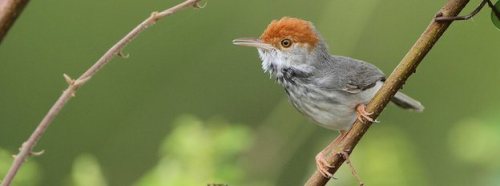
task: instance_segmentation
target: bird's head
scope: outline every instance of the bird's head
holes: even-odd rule
[[[260,38],[243,38],[233,40],[233,44],[243,46],[257,47],[262,62],[262,68],[271,73],[280,72],[281,69],[286,68],[293,68],[307,72],[314,70],[315,66],[323,60],[324,60],[328,53],[327,47],[311,22],[296,18],[284,17],[278,20],[273,20],[267,27]]]

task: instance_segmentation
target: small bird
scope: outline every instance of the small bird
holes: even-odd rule
[[[333,130],[339,130],[340,134],[331,144],[316,156],[316,166],[325,178],[333,175],[327,170],[330,166],[325,159],[325,154],[343,138],[356,119],[373,121],[371,114],[365,110],[366,105],[385,82],[385,74],[375,66],[363,61],[347,57],[329,54],[328,47],[325,41],[311,22],[296,18],[284,17],[278,20],[273,20],[258,39],[244,38],[232,40],[234,45],[257,47],[264,72],[268,72],[284,89],[291,103],[298,111],[312,119],[320,126]],[[391,101],[400,107],[410,110],[421,112],[424,108],[421,103],[398,91]]]

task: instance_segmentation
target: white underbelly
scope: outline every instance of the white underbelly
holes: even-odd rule
[[[319,125],[328,129],[335,130],[349,130],[356,119],[355,107],[360,104],[367,104],[382,85],[382,82],[378,82],[374,87],[359,93],[353,94],[336,91],[326,92],[321,92],[321,95],[323,95],[337,101],[324,101],[318,102],[317,100],[311,99],[303,95],[299,95],[301,92],[290,92],[289,97],[296,108],[301,112],[315,121]]]
[[[352,125],[356,118],[356,114],[353,108],[343,105],[334,105],[327,109],[328,110],[313,112],[315,113],[307,113],[308,116],[315,121],[319,125],[328,129],[335,130],[348,130]]]

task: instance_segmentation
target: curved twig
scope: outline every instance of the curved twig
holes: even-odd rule
[[[475,15],[481,11],[484,6],[484,5],[488,4],[488,5],[492,10],[499,20],[500,18],[500,12],[494,5],[490,0],[483,0],[472,12],[466,15],[462,16],[444,16],[441,14],[437,14],[435,20],[438,21],[451,21],[464,20],[468,20],[475,16]]]
[[[495,7],[495,5],[489,0],[484,0],[487,1],[488,6],[491,8],[495,15],[496,15],[497,19],[500,19],[500,10]]]
[[[452,22],[437,22],[433,20],[430,24],[392,73],[387,79],[382,87],[367,106],[367,112],[373,112],[372,116],[375,120],[383,110],[387,104],[394,95],[402,86],[411,74],[415,72],[416,68],[444,32]],[[369,128],[371,126],[371,122],[367,121],[361,121],[357,120],[344,138],[333,151],[338,152],[335,155],[328,157],[327,160],[333,167],[329,171],[334,174],[343,163],[345,159],[339,152],[351,153],[361,138]],[[439,12],[438,14],[441,14],[445,16],[456,16],[465,6],[470,0],[449,0]],[[304,185],[311,186],[321,186],[326,184],[329,180],[329,178],[325,178],[317,170]]]
[[[47,128],[65,105],[75,94],[78,88],[85,84],[89,80],[105,65],[109,63],[109,62],[114,56],[119,55],[123,48],[140,34],[144,30],[155,23],[160,19],[175,13],[180,10],[191,6],[199,8],[199,2],[202,0],[184,0],[186,1],[160,12],[154,12],[146,19],[137,26],[113,46],[93,65],[77,79],[73,79],[64,73],[64,78],[68,83],[68,87],[57,100],[47,113],[26,142],[22,144],[20,151],[15,157],[14,161],[3,180],[1,184],[3,186],[9,186],[19,169],[28,157],[37,154],[32,152],[33,148],[44,133]]]

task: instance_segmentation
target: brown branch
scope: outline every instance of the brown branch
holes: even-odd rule
[[[378,117],[392,97],[402,86],[410,75],[415,72],[415,69],[452,22],[437,22],[433,20],[413,46],[404,57],[392,73],[387,79],[382,87],[367,106],[367,112],[373,112],[372,118]],[[345,137],[334,150],[334,155],[328,157],[327,160],[333,167],[329,171],[334,174],[343,163],[345,160],[341,152],[351,153],[361,138],[371,125],[371,122],[365,121],[364,122],[356,121]],[[439,12],[437,15],[452,16],[456,16],[465,6],[469,0],[449,0]],[[329,180],[329,178],[325,178],[317,170],[304,185],[311,186],[321,186],[326,184]]]
[[[15,21],[29,1],[30,0],[0,0],[0,43],[1,43],[3,39]]]
[[[175,13],[180,10],[191,6],[200,8],[199,4],[200,0],[184,0],[186,1],[160,12],[154,12],[146,19],[138,25],[131,31],[107,51],[101,58],[76,80],[71,79],[68,75],[64,74],[65,79],[69,85],[68,87],[57,100],[44,117],[35,130],[28,139],[28,140],[24,142],[20,149],[20,151],[15,157],[14,161],[1,184],[3,186],[9,186],[21,166],[29,156],[38,155],[41,153],[32,152],[33,148],[57,115],[67,102],[74,96],[77,89],[83,85],[116,55],[120,55],[121,50],[144,30],[155,23],[162,18]]]

